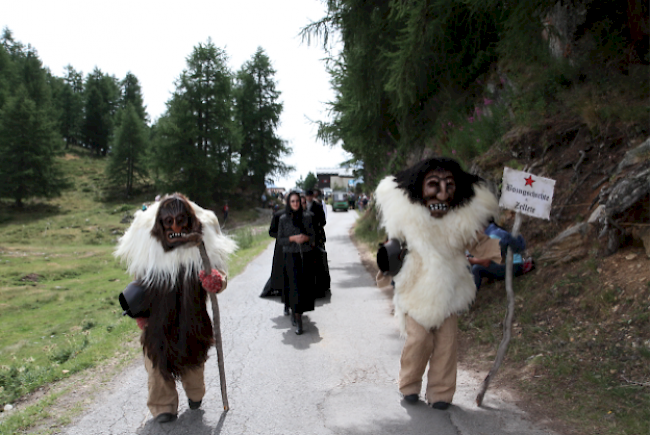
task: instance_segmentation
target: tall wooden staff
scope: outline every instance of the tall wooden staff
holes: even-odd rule
[[[217,355],[223,405],[224,407],[224,411],[228,411],[229,407],[227,395],[225,373],[220,322],[220,313],[216,294],[208,292],[212,308],[213,316],[213,327],[215,342],[215,346],[217,351]],[[212,270],[211,264],[203,242],[200,242],[199,249],[203,264],[203,268],[206,274],[207,275],[211,274]],[[224,277],[224,286],[226,283],[226,277]]]
[[[503,337],[497,352],[496,358],[490,371],[484,380],[476,400],[477,405],[481,406],[485,394],[491,380],[496,374],[506,354],[511,336],[512,322],[514,314],[515,304],[514,292],[512,284],[513,278],[513,251],[511,247],[508,247],[506,261],[506,275],[505,279],[507,298],[508,303],[507,312],[503,327]],[[521,214],[517,211],[511,235],[516,239],[521,225]]]
[[[516,211],[515,220],[511,234],[514,239],[518,236],[521,224],[521,213],[535,217],[549,219],[555,181],[550,179],[536,176],[526,172],[514,170],[508,167],[504,168],[500,207]],[[503,327],[504,333],[492,368],[482,383],[479,393],[475,399],[478,406],[482,405],[483,399],[491,380],[496,374],[505,356],[511,336],[512,322],[514,314],[515,302],[513,287],[513,251],[509,245],[507,252],[506,265],[506,290],[508,303],[507,312]]]

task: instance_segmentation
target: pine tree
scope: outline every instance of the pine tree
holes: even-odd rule
[[[119,93],[119,89],[117,81],[114,77],[103,74],[99,68],[95,68],[93,72],[89,74],[86,80],[85,93],[85,117],[82,129],[82,133],[86,145],[99,156],[105,156],[108,151],[114,128],[114,117],[118,107]]]
[[[4,45],[0,44],[0,110],[4,105],[4,104],[11,94],[12,92],[12,84],[14,81],[14,67],[13,62],[7,50]]]
[[[264,191],[266,182],[275,177],[284,175],[293,169],[284,163],[284,159],[291,151],[286,142],[277,136],[277,130],[283,106],[279,101],[280,94],[277,90],[274,78],[275,72],[268,57],[262,48],[258,48],[252,58],[243,65],[237,75],[237,87],[235,95],[235,112],[242,138],[239,168],[243,188],[252,187],[254,192]]]
[[[19,80],[26,90],[29,98],[40,108],[47,107],[49,111],[51,104],[51,88],[48,83],[48,74],[44,69],[42,63],[38,57],[36,50],[29,45],[23,55],[18,57],[16,62],[18,75]]]
[[[318,179],[314,173],[310,171],[305,178],[303,184],[303,189],[306,190],[312,190],[316,188],[318,183]]]
[[[120,84],[121,88],[120,108],[125,109],[129,103],[132,105],[138,116],[143,122],[148,122],[148,116],[146,112],[146,108],[144,105],[141,87],[136,76],[130,72],[128,72]]]
[[[156,148],[153,153],[156,160],[156,165],[166,180],[168,189],[179,190],[200,201],[215,201],[222,195],[228,192],[236,185],[235,164],[238,157],[238,139],[233,119],[232,98],[232,72],[228,69],[226,53],[208,40],[206,44],[200,43],[187,59],[187,70],[183,71],[176,83],[176,90],[168,103],[167,113],[158,121],[156,128],[158,137],[154,144]]]
[[[13,37],[13,32],[7,27],[3,28],[3,33],[0,39],[0,43],[5,49],[12,57],[23,52],[24,48],[23,44],[18,41],[15,41]]]
[[[134,106],[129,102],[120,114],[121,123],[116,132],[115,137],[109,157],[109,163],[107,167],[107,174],[109,178],[114,185],[124,187],[124,192],[127,197],[132,193],[135,180],[138,176],[142,176],[146,175],[146,169],[143,161],[145,155],[147,139],[146,134],[146,127],[138,112]]]
[[[23,200],[35,197],[42,197],[49,198],[60,195],[61,191],[67,184],[55,161],[55,157],[60,145],[53,125],[45,108],[39,108],[34,101],[30,99],[27,89],[21,85],[17,91],[15,96],[8,99],[0,114],[0,157],[3,163],[0,167],[0,197],[13,199],[18,207],[23,207]]]
[[[78,144],[81,139],[81,130],[84,118],[83,108],[83,74],[76,71],[71,65],[67,65],[66,70],[61,89],[56,101],[59,111],[59,130],[66,143],[66,148],[71,144]]]

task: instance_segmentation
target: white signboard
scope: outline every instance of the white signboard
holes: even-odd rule
[[[554,189],[555,180],[541,177],[528,173],[504,167],[503,180],[500,202],[500,207],[520,212],[527,215],[539,218],[550,219],[550,213]]]

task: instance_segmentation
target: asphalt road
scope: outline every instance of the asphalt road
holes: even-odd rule
[[[381,435],[396,434],[477,435],[502,434],[531,435],[552,434],[550,430],[534,427],[516,407],[508,402],[507,392],[489,390],[481,409],[474,402],[481,378],[460,370],[454,405],[446,411],[433,410],[422,402],[412,406],[402,401],[397,389],[397,377],[402,343],[396,320],[390,315],[390,299],[375,286],[374,280],[362,266],[357,251],[347,235],[357,213],[332,213],[330,208],[326,230],[332,285],[332,298],[318,300],[316,310],[305,315],[305,334],[297,336],[278,298],[258,298],[270,273],[273,245],[251,263],[243,273],[232,280],[220,299],[224,353],[230,410],[223,412],[215,350],[206,365],[207,392],[200,410],[188,410],[186,397],[179,386],[181,408],[177,422],[162,425],[154,423],[146,405],[147,384],[146,373],[140,360],[116,378],[75,422],[60,433],[70,434],[187,434],[196,435],[219,434],[310,434]]]

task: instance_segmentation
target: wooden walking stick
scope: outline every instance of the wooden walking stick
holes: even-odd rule
[[[477,405],[481,406],[485,394],[491,380],[496,374],[505,356],[511,336],[512,322],[514,314],[515,302],[513,287],[513,248],[509,246],[507,251],[506,264],[506,274],[505,281],[508,304],[506,317],[504,323],[504,332],[502,340],[499,346],[495,361],[492,368],[483,382],[479,393],[476,398]],[[511,234],[513,238],[517,238],[521,224],[521,214],[517,212]]]
[[[213,329],[215,341],[215,345],[217,352],[218,365],[220,378],[221,389],[224,411],[228,411],[229,407],[227,395],[225,373],[220,322],[220,316],[218,303],[216,294],[208,292],[213,312]],[[203,268],[206,274],[211,274],[212,270],[211,264],[203,242],[198,245],[203,264]],[[224,287],[226,284],[226,278],[224,275]]]

